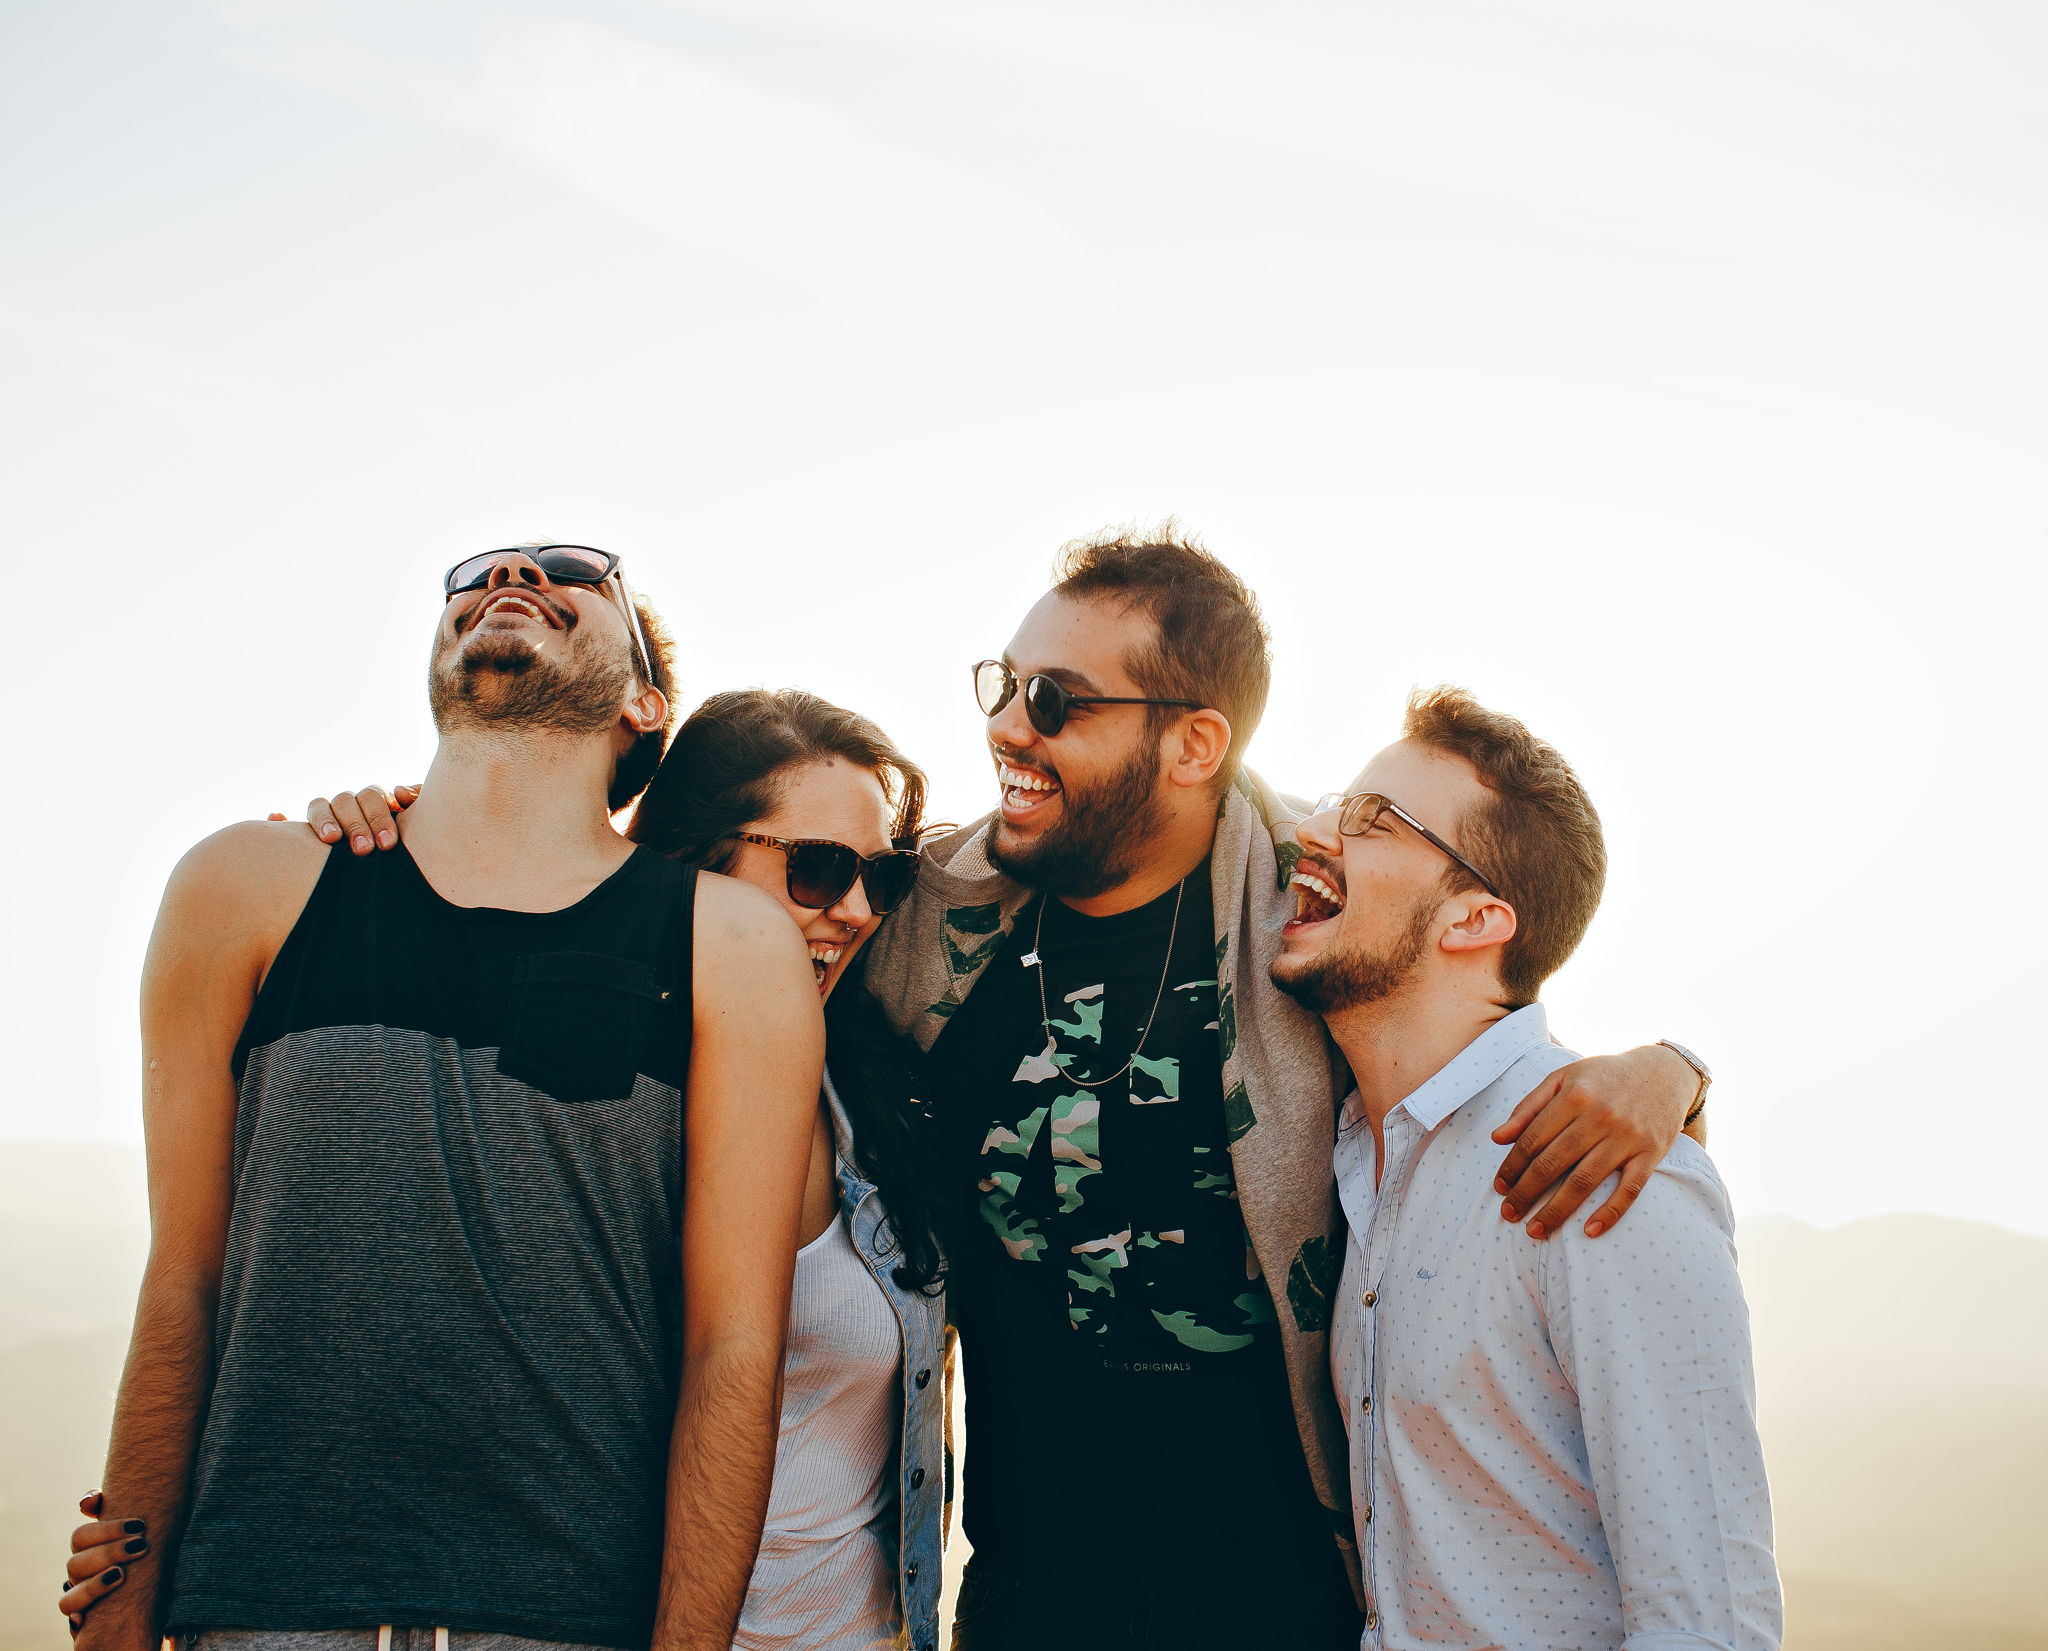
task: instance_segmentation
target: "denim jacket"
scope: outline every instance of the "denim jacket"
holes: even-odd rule
[[[942,1582],[942,1531],[947,1482],[945,1467],[945,1318],[943,1297],[906,1289],[892,1277],[901,1257],[877,1192],[854,1165],[849,1119],[827,1073],[824,1090],[835,1134],[839,1202],[856,1249],[896,1314],[902,1337],[902,1419],[898,1461],[899,1521],[897,1545],[898,1584],[909,1651],[937,1651],[938,1605]]]

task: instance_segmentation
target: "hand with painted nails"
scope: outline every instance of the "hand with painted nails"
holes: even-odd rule
[[[1620,1177],[1612,1193],[1585,1223],[1588,1235],[1596,1238],[1613,1227],[1632,1205],[1682,1131],[1688,1111],[1701,1087],[1698,1072],[1661,1043],[1610,1056],[1582,1059],[1558,1070],[1531,1092],[1492,1137],[1498,1144],[1514,1143],[1493,1185],[1504,1198],[1502,1218],[1520,1222],[1547,1192],[1549,1196],[1528,1223],[1529,1236],[1541,1240],[1554,1234],[1609,1177]]]
[[[316,798],[308,805],[306,819],[322,842],[332,844],[347,838],[352,852],[361,855],[394,847],[398,839],[396,816],[416,801],[422,789],[417,785],[401,785],[388,795],[380,786],[368,786],[357,792],[341,791],[332,798]]]
[[[71,1551],[59,1604],[75,1636],[92,1606],[124,1581],[127,1567],[147,1555],[150,1547],[145,1521],[102,1518],[102,1494],[96,1490],[80,1500],[80,1511],[90,1517],[72,1532]]]

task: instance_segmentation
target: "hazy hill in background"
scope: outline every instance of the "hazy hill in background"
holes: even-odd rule
[[[1762,1409],[1779,1521],[1779,1555],[1789,1589],[1792,1651],[2048,1651],[2048,1603],[2040,1586],[2048,1444],[2048,1242],[1994,1227],[1899,1214],[1824,1232],[1781,1217],[1745,1223],[1742,1260],[1754,1316]],[[0,1144],[0,1651],[59,1650],[68,1640],[53,1606],[75,1496],[97,1482],[108,1410],[145,1243],[140,1154],[129,1148]]]

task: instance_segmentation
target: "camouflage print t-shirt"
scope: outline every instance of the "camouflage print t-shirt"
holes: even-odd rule
[[[1177,891],[1132,912],[1090,919],[1057,902],[1030,906],[935,1045],[928,1074],[945,1167],[960,1213],[949,1300],[962,1337],[968,1415],[963,1528],[979,1559],[1016,1567],[1054,1566],[1075,1594],[1100,1599],[1170,1587],[1332,1590],[1335,1609],[1351,1606],[1296,1439],[1270,1293],[1252,1257],[1232,1175],[1222,1084],[1212,894],[1206,864]]]

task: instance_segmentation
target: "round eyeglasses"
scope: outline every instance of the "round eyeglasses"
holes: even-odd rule
[[[1454,848],[1390,798],[1377,792],[1362,791],[1353,794],[1328,793],[1318,800],[1310,814],[1317,815],[1333,810],[1339,810],[1338,831],[1341,836],[1363,837],[1383,815],[1390,813],[1470,874],[1486,892],[1497,898],[1505,898],[1488,878]]]

